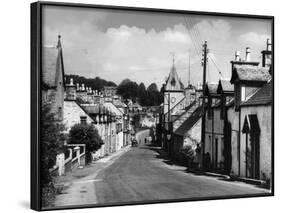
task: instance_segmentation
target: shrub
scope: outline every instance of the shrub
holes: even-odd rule
[[[41,115],[41,121],[40,144],[40,183],[42,194],[42,206],[51,206],[55,198],[56,190],[53,183],[53,176],[50,171],[56,163],[56,157],[58,153],[64,152],[65,148],[64,144],[65,138],[66,140],[64,133],[63,135],[64,125],[55,119],[55,115],[51,111],[50,105],[43,105]]]
[[[56,157],[58,153],[64,152],[65,148],[64,143],[65,139],[65,134],[63,134],[64,126],[63,124],[55,119],[55,115],[51,111],[49,105],[43,105],[41,115],[42,115],[41,119],[40,150],[40,178],[42,187],[49,186],[52,181],[52,176],[49,170],[55,165],[56,161]]]
[[[69,133],[69,138],[68,143],[71,144],[85,144],[86,146],[86,163],[88,163],[92,161],[91,153],[97,151],[102,146],[103,142],[96,128],[91,124],[75,124],[71,129]]]
[[[180,150],[180,152],[183,156],[184,160],[187,161],[188,166],[189,164],[190,166],[193,161],[195,156],[195,153],[193,149],[192,150],[192,146],[188,145],[184,145]]]

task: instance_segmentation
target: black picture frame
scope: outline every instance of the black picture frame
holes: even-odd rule
[[[97,5],[77,3],[45,2],[38,2],[31,3],[31,157],[31,194],[30,198],[31,202],[31,209],[39,211],[46,210],[75,209],[82,208],[112,206],[135,205],[147,204],[180,202],[225,199],[256,197],[274,196],[274,16],[226,13],[195,11],[151,8],[131,7],[104,5]],[[271,21],[272,30],[271,34],[272,48],[272,85],[273,83],[272,92],[273,97],[272,104],[272,148],[271,153],[272,169],[271,167],[272,175],[272,187],[270,193],[261,194],[241,195],[237,196],[233,195],[225,196],[208,197],[189,199],[177,199],[163,200],[141,201],[130,203],[99,204],[87,205],[71,205],[60,207],[42,208],[41,200],[40,177],[40,124],[41,102],[41,74],[40,72],[42,64],[41,52],[42,42],[42,8],[45,6],[59,6],[81,8],[108,9],[122,11],[151,12],[153,13],[178,14],[217,16],[239,18],[251,18]]]

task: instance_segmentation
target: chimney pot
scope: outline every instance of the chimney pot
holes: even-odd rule
[[[267,51],[271,51],[271,47],[272,47],[269,37],[267,40]]]
[[[235,61],[240,61],[240,52],[239,51],[235,51]]]
[[[251,50],[250,52],[250,47],[247,47],[246,50],[246,54],[245,61],[249,62],[250,60],[250,54]]]
[[[70,78],[70,84],[72,87],[73,83],[73,78]]]

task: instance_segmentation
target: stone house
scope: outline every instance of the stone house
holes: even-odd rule
[[[269,81],[250,98],[246,102],[242,103],[240,107],[241,113],[241,126],[242,128],[241,141],[242,153],[246,154],[242,155],[242,159],[245,163],[241,164],[241,174],[246,177],[257,179],[261,179],[269,181],[272,175],[271,171],[272,159],[271,150],[272,152],[272,115],[273,117],[272,108],[272,81]]]
[[[232,84],[231,85],[230,80],[226,80],[223,79],[219,80],[217,92],[220,96],[220,108],[219,106],[220,114],[220,119],[224,122],[220,125],[223,125],[223,138],[222,138],[224,143],[223,146],[223,154],[222,152],[224,159],[223,170],[221,170],[223,173],[230,174],[231,168],[232,157],[231,156],[231,137],[229,133],[230,132],[229,128],[230,128],[227,116],[227,108],[233,100],[234,92],[234,88]]]
[[[229,163],[230,159],[229,155],[230,149],[230,142],[226,140],[227,135],[225,133],[225,129],[227,128],[226,121],[226,106],[233,98],[233,85],[231,85],[229,80],[220,79],[218,83],[207,83],[205,89],[205,94],[207,98],[207,102],[205,122],[205,128],[204,132],[205,138],[205,154],[208,154],[210,157],[210,161],[207,169],[210,170],[221,173],[229,173],[230,167]]]
[[[43,46],[42,51],[42,77],[41,81],[42,95],[42,104],[44,105],[46,104],[50,106],[51,112],[55,114],[55,119],[62,121],[63,119],[64,97],[64,69],[63,58],[62,47],[60,39],[60,36],[58,36],[58,42],[56,46]]]
[[[112,125],[116,128],[112,128],[113,135],[115,136],[115,144],[114,151],[117,151],[124,147],[124,135],[123,131],[124,127],[124,121],[123,119],[124,113],[112,103],[108,102],[107,101],[104,105],[112,114],[115,117],[113,118],[115,122],[112,122]]]
[[[207,107],[206,112],[207,116],[205,116],[205,128],[204,132],[205,142],[205,154],[210,155],[210,161],[209,165],[207,169],[210,169],[214,171],[219,171],[223,170],[224,158],[223,152],[224,150],[224,134],[223,130],[224,126],[224,122],[221,118],[221,100],[219,95],[217,92],[218,87],[218,83],[207,83],[205,87],[205,94],[207,98]]]
[[[230,103],[226,105],[226,109],[227,123],[228,127],[224,135],[230,136],[226,139],[231,143],[231,174],[238,176],[248,178],[270,180],[271,178],[271,171],[272,125],[271,121],[272,115],[272,109],[271,105],[272,99],[272,90],[270,70],[270,66],[258,66],[260,62],[253,62],[249,61],[250,48],[246,48],[246,61],[237,60],[232,62],[232,74],[230,82],[234,85],[234,98]]]

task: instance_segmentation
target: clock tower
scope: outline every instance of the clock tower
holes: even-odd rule
[[[168,77],[165,83],[164,88],[164,114],[167,114],[168,112],[172,113],[172,109],[181,101],[183,100],[185,96],[184,93],[184,87],[176,71],[174,55],[173,56],[173,63]]]

